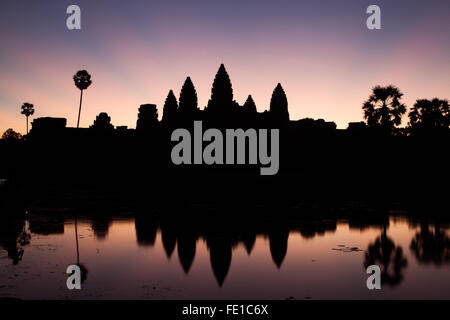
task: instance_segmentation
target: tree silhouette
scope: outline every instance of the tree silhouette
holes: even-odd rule
[[[406,111],[406,106],[400,101],[403,95],[397,87],[390,85],[386,87],[377,86],[372,89],[372,93],[367,100],[363,103],[364,118],[367,122],[368,126],[374,128],[378,128],[388,133],[392,133],[393,129],[401,123],[401,117]]]
[[[217,73],[214,80],[212,88],[211,98],[208,103],[207,110],[215,114],[223,114],[232,111],[235,105],[233,102],[233,94],[232,85],[228,74],[223,64],[221,64]]]
[[[26,131],[27,135],[29,131],[28,129],[28,125],[29,121],[28,120],[29,116],[33,115],[34,113],[34,108],[33,104],[28,103],[24,103],[21,107],[21,114],[25,115],[26,117]]]
[[[114,127],[111,123],[111,119],[109,115],[108,117],[108,114],[104,112],[101,112],[96,118],[91,128],[100,131],[109,131],[114,129]]]
[[[243,106],[245,112],[252,113],[257,113],[256,105],[251,95],[249,95],[246,101]]]
[[[77,128],[79,128],[80,115],[81,111],[83,92],[85,90],[90,86],[92,82],[91,79],[91,75],[85,70],[81,70],[76,73],[73,77],[74,82],[76,87],[81,91],[80,95],[79,114],[78,112]]]
[[[371,244],[369,246],[365,254],[364,267],[366,268],[371,265],[378,265],[381,269],[381,283],[384,283],[390,286],[395,286],[401,283],[403,279],[403,272],[407,265],[407,259],[404,257],[403,250],[400,246],[396,246],[392,239],[389,238],[386,233],[386,225],[383,225],[383,233]]]
[[[136,130],[140,132],[150,132],[154,130],[159,126],[158,117],[158,111],[156,105],[152,104],[144,104],[140,106],[138,116],[137,124],[136,126]]]
[[[434,100],[421,99],[417,100],[408,116],[409,116],[409,127],[413,132],[424,131],[428,131],[439,129],[449,129],[450,125],[450,113],[449,104],[448,100],[441,100],[437,98],[432,99]]]
[[[177,116],[178,106],[177,100],[172,90],[170,90],[166,99],[165,102],[163,110],[162,123],[167,126],[172,126],[176,121]]]
[[[183,85],[180,93],[179,104],[179,110],[183,115],[183,117],[192,117],[198,109],[197,105],[198,103],[197,93],[190,77],[187,77]]]
[[[284,122],[289,121],[288,104],[287,98],[283,88],[279,82],[274,90],[271,98],[270,107],[270,112],[272,119],[276,122]]]
[[[421,223],[420,233],[419,231],[412,240],[410,246],[411,251],[414,253],[418,261],[425,264],[432,263],[435,265],[450,264],[450,237],[446,234],[445,230],[441,230],[440,224],[435,223],[433,231],[429,230],[429,223]]]
[[[22,135],[21,134],[16,132],[11,128],[9,128],[3,133],[2,138],[3,140],[8,141],[16,141],[21,139],[22,137]]]

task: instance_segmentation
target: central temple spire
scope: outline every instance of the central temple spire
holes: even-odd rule
[[[233,106],[233,91],[231,82],[228,74],[225,68],[224,64],[221,64],[217,73],[214,80],[213,85],[211,92],[211,99],[209,100],[207,110],[213,113],[224,113],[232,110]]]

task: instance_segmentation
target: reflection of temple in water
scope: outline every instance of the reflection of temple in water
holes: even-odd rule
[[[172,255],[175,248],[177,239],[176,232],[164,223],[161,223],[160,230],[161,228],[161,237],[163,246],[167,256],[170,259]]]
[[[181,231],[177,236],[177,242],[178,254],[179,260],[185,273],[188,273],[193,263],[195,257],[196,251],[196,246],[197,238],[194,232],[188,231]]]
[[[153,246],[155,243],[157,232],[158,225],[156,220],[151,216],[147,217],[147,216],[138,215],[135,220],[136,237],[139,245],[144,246]]]
[[[91,227],[94,233],[94,236],[99,240],[105,240],[108,234],[110,225],[111,225],[112,221],[110,218],[96,217],[95,217],[91,219]]]
[[[64,234],[64,224],[65,218],[58,214],[50,214],[46,215],[31,215],[29,221],[30,227],[30,231],[35,234],[43,235],[58,234]]]
[[[296,230],[303,237],[312,238],[317,235],[322,235],[326,232],[333,232],[336,228],[336,222],[330,222],[320,225],[320,221],[309,222],[305,221],[298,225],[290,226],[288,224],[256,223],[252,226],[246,223],[236,225],[229,222],[215,222],[210,224],[200,221],[190,221],[184,218],[180,219],[159,219],[149,216],[137,216],[135,220],[135,227],[138,246],[154,246],[158,231],[160,231],[162,246],[168,259],[170,259],[176,247],[179,262],[184,273],[188,274],[192,267],[197,250],[197,241],[201,239],[205,240],[210,260],[211,268],[218,285],[222,287],[229,272],[232,260],[233,250],[241,244],[247,254],[251,255],[258,236],[268,238],[271,257],[276,268],[281,268],[287,253],[290,232]]]
[[[219,287],[223,286],[232,266],[233,251],[240,246],[248,256],[252,255],[257,239],[266,239],[274,268],[281,269],[287,257],[289,237],[301,237],[305,239],[313,239],[336,231],[337,225],[345,221],[351,230],[364,230],[368,228],[379,230],[379,235],[368,245],[362,262],[365,267],[372,264],[380,265],[382,272],[382,283],[393,287],[402,283],[408,264],[404,250],[389,236],[390,216],[379,214],[371,216],[348,217],[344,220],[329,216],[325,217],[314,216],[310,218],[304,217],[300,219],[269,218],[265,217],[249,219],[220,219],[216,216],[209,218],[192,219],[184,217],[159,216],[145,213],[134,215],[134,225],[137,244],[144,247],[154,247],[159,233],[161,238],[161,244],[167,258],[171,259],[175,252],[183,272],[187,275],[192,268],[197,251],[197,243],[200,239],[205,242],[211,269]],[[73,214],[31,214],[21,219],[13,220],[0,224],[0,247],[6,250],[14,265],[20,262],[32,234],[44,235],[63,234],[65,230],[64,224],[73,220]],[[419,263],[439,265],[450,263],[450,238],[447,232],[448,225],[421,219],[416,226],[418,231],[411,240],[409,248]],[[114,220],[111,215],[90,215],[85,221],[90,224],[96,240],[103,240],[107,238],[109,230]]]
[[[288,244],[289,232],[287,228],[271,230],[269,233],[269,238],[270,250],[272,258],[277,267],[280,268],[284,260],[287,253]]]
[[[219,237],[212,236],[207,238],[207,243],[210,253],[210,260],[212,269],[216,279],[220,287],[222,286],[225,279],[228,273],[231,264],[232,256],[232,244],[230,240],[226,237]]]

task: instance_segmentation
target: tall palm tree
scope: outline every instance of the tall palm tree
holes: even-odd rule
[[[77,88],[81,91],[80,98],[79,110],[77,124],[77,128],[79,128],[80,115],[81,111],[83,92],[83,90],[85,90],[90,86],[92,82],[91,79],[91,75],[85,70],[81,70],[76,73],[73,77],[74,82]]]
[[[363,105],[364,117],[367,121],[368,126],[371,127],[381,128],[391,133],[395,126],[400,125],[402,116],[406,111],[406,106],[400,101],[403,95],[397,87],[390,85],[386,87],[377,86],[372,89],[372,93],[367,101]]]
[[[26,117],[26,129],[27,135],[29,131],[28,129],[28,125],[29,121],[28,120],[29,116],[33,115],[34,113],[34,108],[33,104],[28,103],[24,103],[21,108],[21,114],[25,115]]]

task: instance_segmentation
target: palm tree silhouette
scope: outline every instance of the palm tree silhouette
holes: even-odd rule
[[[371,265],[378,265],[381,269],[381,282],[392,287],[399,285],[404,280],[404,271],[408,264],[408,262],[403,253],[403,250],[401,246],[397,246],[392,239],[387,236],[386,224],[384,224],[382,233],[373,243],[369,244],[367,251],[365,252],[364,267],[366,268]]]
[[[374,127],[383,129],[390,133],[391,133],[395,126],[400,125],[402,116],[406,111],[406,107],[403,103],[399,102],[403,95],[397,87],[390,85],[386,87],[377,86],[372,89],[372,93],[367,101],[365,101],[363,105],[364,117],[367,121],[368,127]]]
[[[409,123],[409,127],[413,132],[422,131],[427,131],[439,129],[443,129],[448,130],[450,127],[450,108],[448,100],[443,100],[436,98],[432,99],[434,100],[422,99],[417,100],[408,116],[410,120]]]
[[[76,73],[73,77],[74,82],[76,87],[81,91],[80,98],[79,110],[77,124],[77,128],[79,128],[80,115],[81,111],[83,92],[83,90],[85,90],[90,86],[92,82],[91,79],[91,75],[85,70],[81,70]]]
[[[438,266],[450,263],[450,237],[446,233],[446,231],[441,229],[441,225],[435,222],[433,231],[430,230],[427,222],[423,221],[421,224],[420,232],[417,232],[415,236],[411,241],[410,248],[419,262],[424,264],[431,263]]]
[[[21,114],[25,115],[26,117],[26,129],[27,135],[29,131],[28,128],[28,117],[34,114],[34,105],[29,103],[24,103],[21,108]]]

